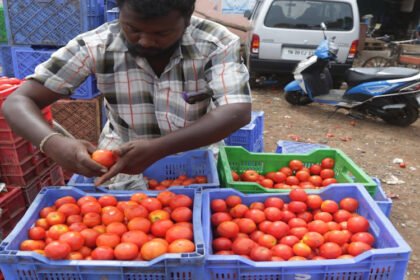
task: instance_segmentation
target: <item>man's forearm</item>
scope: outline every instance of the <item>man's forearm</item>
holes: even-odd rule
[[[157,139],[158,143],[162,148],[163,156],[170,155],[176,153],[209,145],[223,139],[238,129],[249,123],[251,119],[251,104],[245,103],[240,103],[236,104],[232,104],[219,107],[217,109],[213,110],[191,125],[189,126]]]

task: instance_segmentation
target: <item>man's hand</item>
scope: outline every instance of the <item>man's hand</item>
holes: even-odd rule
[[[74,139],[57,135],[48,140],[44,146],[44,152],[66,170],[72,172],[88,177],[93,177],[100,176],[108,171],[105,167],[97,163],[91,159],[91,154],[97,149],[94,145],[87,141]]]
[[[159,149],[158,139],[151,139],[149,140],[141,140],[131,141],[125,144],[124,144],[114,151],[118,159],[116,163],[111,167],[107,173],[103,174],[100,178],[96,180],[95,185],[99,186],[119,173],[123,173],[127,174],[136,175],[141,173],[156,161],[161,158],[163,154],[160,153],[162,149]]]

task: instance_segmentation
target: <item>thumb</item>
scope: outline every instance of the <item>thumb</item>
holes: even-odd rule
[[[91,155],[96,149],[97,151],[97,147],[91,143],[87,141],[83,140],[83,143],[87,149],[87,150]]]

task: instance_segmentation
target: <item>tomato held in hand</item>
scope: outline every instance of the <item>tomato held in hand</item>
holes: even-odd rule
[[[108,150],[97,150],[92,153],[91,158],[98,163],[108,168],[115,164],[116,160],[116,156],[112,151]]]

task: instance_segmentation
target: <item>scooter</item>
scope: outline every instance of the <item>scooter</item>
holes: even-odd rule
[[[390,124],[400,126],[407,126],[415,122],[419,117],[420,94],[420,70],[399,67],[359,68],[351,68],[344,74],[348,89],[333,89],[333,84],[329,68],[330,63],[335,60],[338,48],[334,41],[335,37],[329,40],[326,35],[326,24],[320,23],[324,39],[316,49],[314,54],[299,62],[293,73],[295,80],[286,85],[284,89],[286,101],[293,105],[305,105],[315,102],[335,106],[337,110],[342,108],[348,110],[353,117],[362,118],[367,115],[378,117]]]

